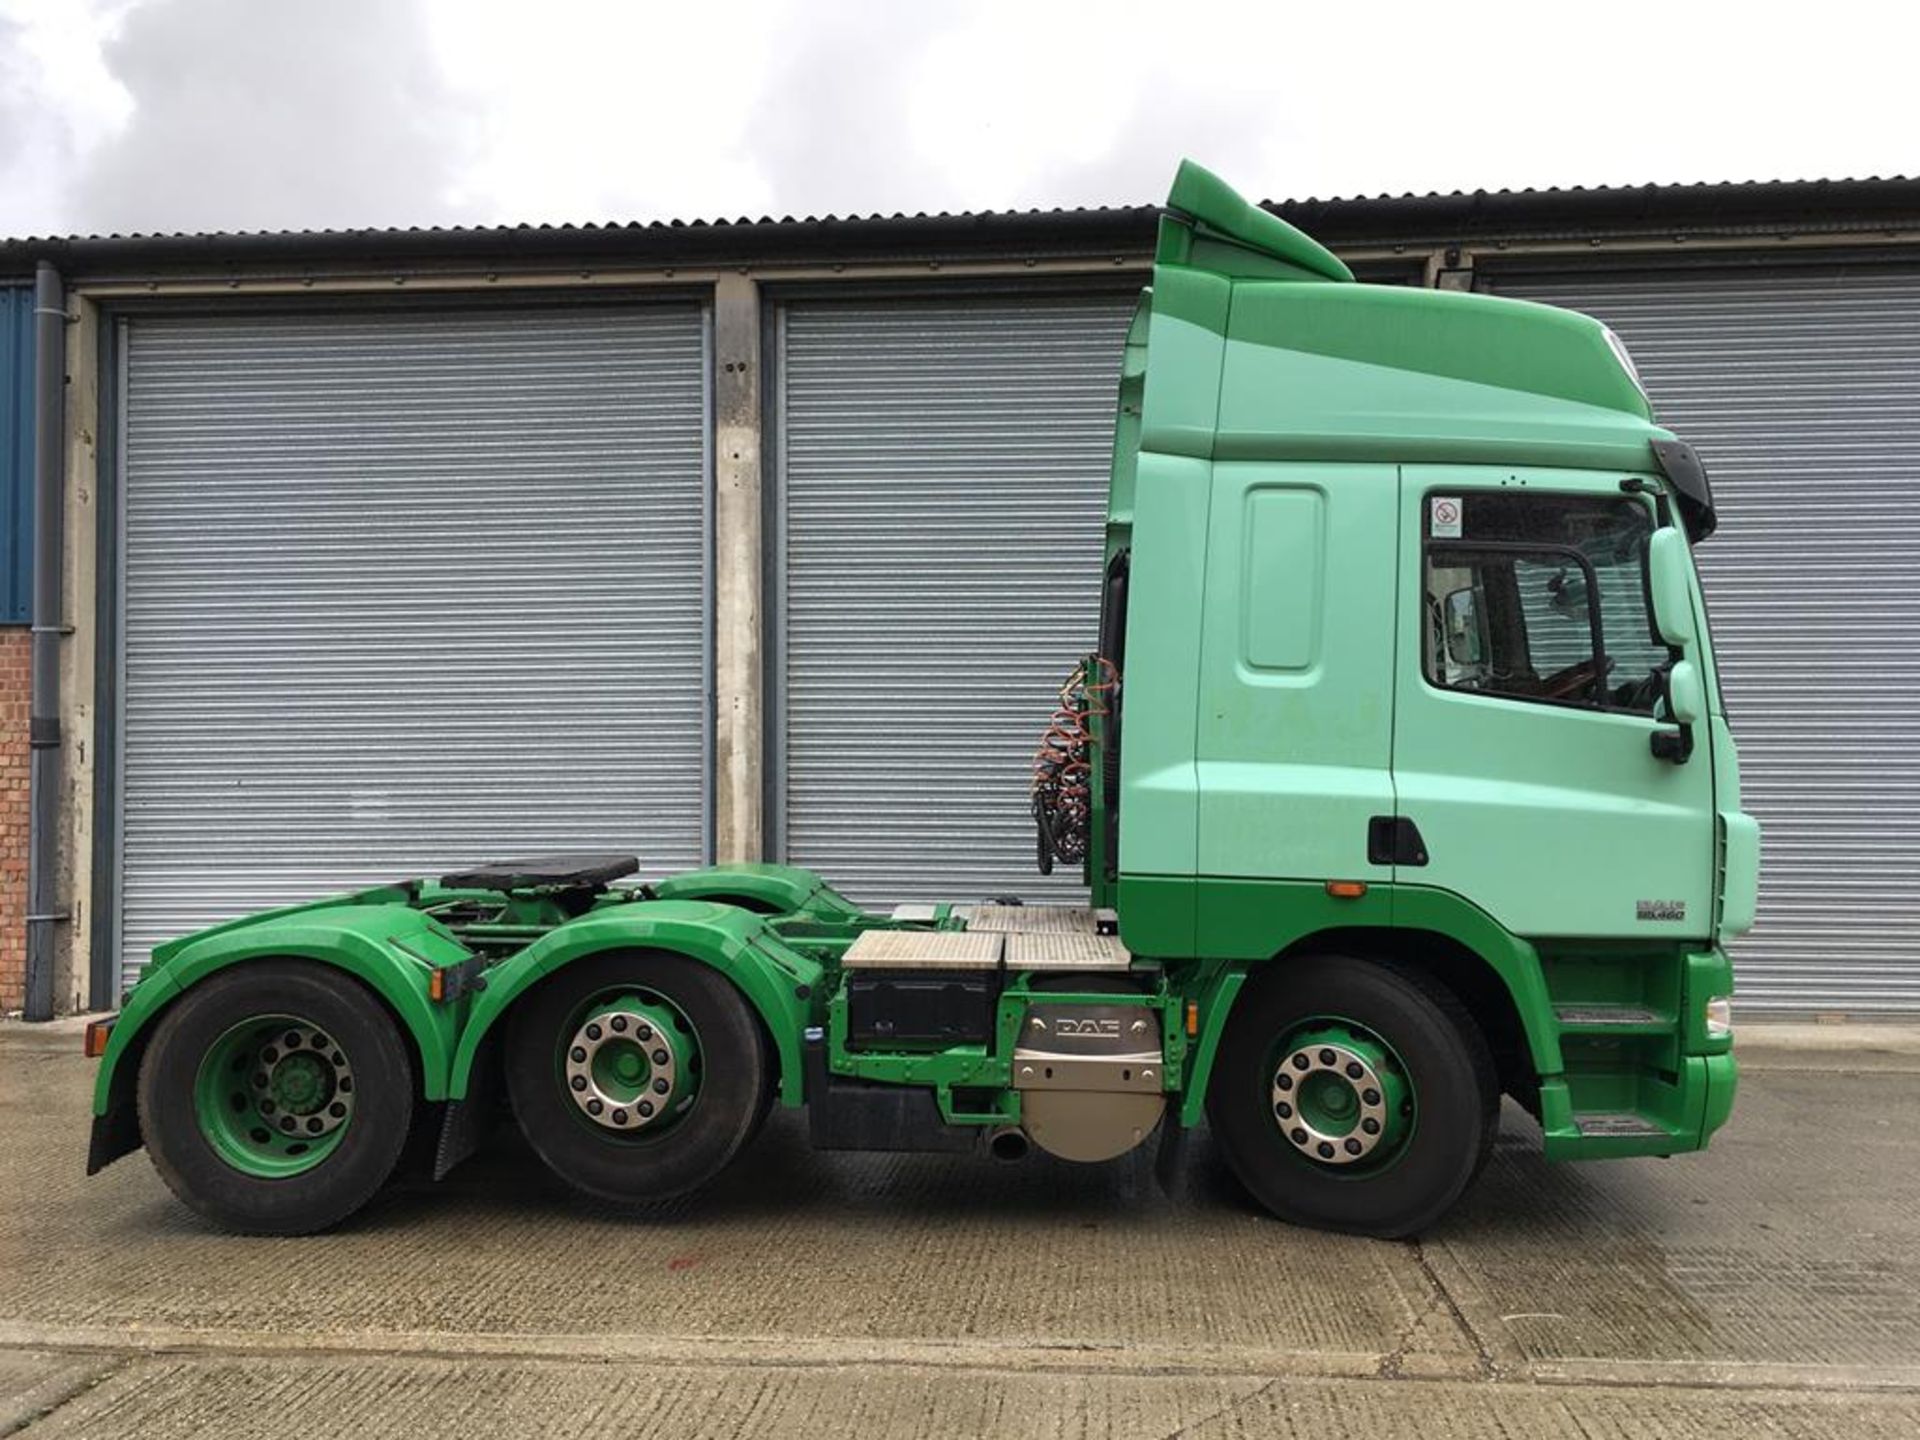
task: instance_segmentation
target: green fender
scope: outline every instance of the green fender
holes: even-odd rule
[[[802,1047],[805,1029],[816,1022],[821,966],[781,944],[755,915],[733,906],[689,900],[656,900],[593,911],[562,926],[487,972],[485,989],[476,998],[452,1062],[448,1093],[454,1100],[466,1097],[480,1044],[521,995],[544,978],[576,960],[613,950],[665,950],[698,961],[728,976],[758,1013],[779,1056],[781,1103],[796,1107],[804,1102]]]
[[[1538,1075],[1555,1077],[1564,1071],[1558,1026],[1536,950],[1463,897],[1437,888],[1375,883],[1357,900],[1330,897],[1323,883],[1121,876],[1122,934],[1131,948],[1141,953],[1180,954],[1182,945],[1226,966],[1204,995],[1180,1116],[1183,1125],[1199,1121],[1214,1058],[1240,986],[1226,983],[1228,974],[1247,974],[1293,950],[1310,948],[1322,936],[1354,928],[1437,934],[1453,940],[1484,962],[1503,984],[1513,1002]]]
[[[854,918],[865,913],[836,892],[814,872],[796,867],[764,863],[730,863],[684,872],[663,879],[652,886],[653,893],[662,900],[721,900],[734,895],[758,902],[777,915],[805,914],[816,919]]]
[[[327,964],[363,982],[387,1003],[413,1041],[420,1066],[425,1099],[444,1100],[459,1024],[458,1007],[433,1004],[428,995],[429,977],[435,967],[455,965],[468,958],[465,948],[428,918],[402,904],[339,898],[219,926],[156,948],[154,963],[131,992],[111,1032],[96,1081],[94,1111],[105,1116],[117,1094],[124,1097],[134,1078],[121,1070],[127,1056],[142,1049],[153,1022],[185,989],[208,976],[249,961],[300,958]],[[370,892],[371,898],[397,892]]]

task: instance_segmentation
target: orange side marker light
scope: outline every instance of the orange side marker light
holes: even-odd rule
[[[1329,896],[1340,899],[1357,899],[1362,897],[1368,892],[1366,882],[1347,880],[1329,880],[1324,888]]]
[[[84,1055],[89,1058],[99,1058],[104,1054],[114,1023],[113,1019],[88,1022],[84,1032]]]

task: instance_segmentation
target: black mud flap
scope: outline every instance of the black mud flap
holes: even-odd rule
[[[934,1091],[916,1086],[884,1084],[829,1073],[824,1044],[814,1043],[806,1047],[807,1101],[811,1145],[817,1150],[833,1150],[956,1153],[974,1150],[982,1137],[979,1127],[949,1125],[943,1120]]]
[[[496,1035],[491,1033],[482,1042],[476,1055],[466,1097],[443,1103],[439,1135],[435,1150],[432,1178],[437,1182],[475,1153],[500,1117],[501,1089]]]
[[[136,1104],[130,1099],[114,1101],[106,1114],[95,1117],[92,1123],[86,1174],[94,1175],[116,1160],[141,1148],[143,1144]]]

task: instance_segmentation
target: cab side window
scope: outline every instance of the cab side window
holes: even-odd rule
[[[1647,546],[1654,520],[1646,506],[1629,497],[1559,495],[1532,491],[1506,490],[1429,496],[1425,509],[1426,678],[1435,686],[1533,702],[1583,706],[1652,715],[1661,691],[1661,673],[1672,657],[1653,627],[1646,574]]]

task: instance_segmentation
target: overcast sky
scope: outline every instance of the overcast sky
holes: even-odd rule
[[[1059,3],[1036,0],[675,0],[0,0],[0,234],[802,215],[1152,202],[1162,198],[1176,158],[1191,154],[1252,195],[1275,198],[1528,186],[1920,174],[1920,129],[1903,6],[1834,0],[1818,5],[1478,0],[1474,3]]]

